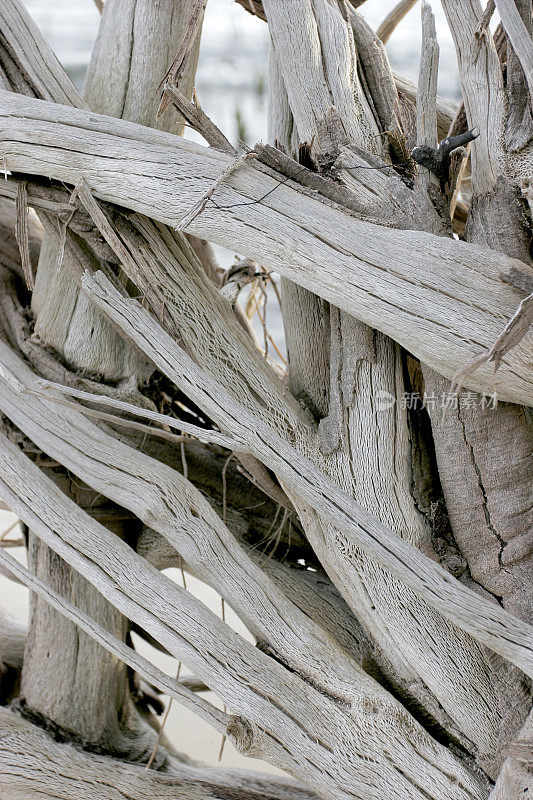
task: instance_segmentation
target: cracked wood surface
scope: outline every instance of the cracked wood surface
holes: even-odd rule
[[[354,550],[359,546],[454,623],[528,673],[533,673],[533,642],[531,627],[462,586],[445,571],[411,545],[398,538],[329,480],[326,475],[240,404],[187,356],[136,301],[121,297],[102,274],[92,277],[84,275],[83,285],[93,299],[125,334],[141,348],[153,362],[205,410],[221,428],[242,441],[243,449],[248,449],[274,471],[282,482],[301,495],[303,501],[315,508],[321,517],[343,531],[344,537],[339,546]]]
[[[245,642],[203,604],[148,564],[125,544],[79,509],[6,437],[2,435],[0,492],[17,514],[70,565],[83,573],[119,610],[148,631],[222,698],[232,716],[226,733],[240,751],[253,757],[262,757],[313,786],[323,797],[354,798],[350,786],[357,785],[360,798],[371,798],[376,778],[390,786],[390,796],[419,800],[423,798],[471,800],[485,798],[486,784],[467,769],[445,748],[433,741],[399,704],[358,668],[353,669],[351,694],[342,697],[312,683]],[[392,736],[394,754],[387,742]]]
[[[502,403],[496,408],[480,407],[480,397],[463,395],[455,408],[443,415],[439,409],[430,409],[437,459],[448,511],[457,543],[467,559],[473,578],[500,600],[503,606],[524,619],[531,619],[533,607],[533,557],[531,489],[533,442],[533,421],[529,409],[513,404]],[[474,0],[459,3],[454,0],[445,0],[444,7],[460,56],[460,69],[469,127],[477,127],[490,152],[484,158],[474,158],[472,166],[473,199],[465,236],[470,241],[522,259],[530,264],[528,233],[520,207],[519,190],[511,174],[500,174],[497,180],[490,178],[490,171],[502,170],[508,156],[502,131],[505,112],[504,98],[498,89],[503,85],[500,64],[489,32],[479,37],[473,51],[470,42],[478,22],[479,4]],[[450,393],[448,382],[430,370],[424,369],[428,394],[437,396]],[[522,149],[522,158],[527,164],[527,150]],[[478,147],[477,139],[471,146]]]
[[[480,247],[419,232],[393,230],[359,220],[299,193],[296,186],[283,185],[263,167],[244,165],[228,179],[215,196],[218,208],[210,206],[190,225],[189,232],[237,250],[315,292],[362,321],[386,333],[449,379],[474,355],[491,346],[522,299],[518,290],[502,282],[500,275],[514,267],[527,274],[531,271],[526,264]],[[0,151],[10,169],[59,179],[74,184],[82,175],[96,194],[174,226],[228,165],[228,156],[131,123],[1,92],[2,108],[0,119]],[[507,355],[496,377],[486,365],[467,378],[466,387],[490,394],[496,386],[500,399],[533,404],[533,380],[531,376],[531,337],[527,337]]]
[[[355,500],[397,534],[428,554],[433,553],[429,526],[411,496],[413,481],[407,411],[399,402],[405,391],[402,354],[396,343],[285,279],[282,304],[289,360],[289,386],[296,396],[306,400],[315,413],[325,406],[319,426],[320,452],[304,453]],[[502,749],[513,733],[511,705],[520,725],[523,692],[519,689],[514,696],[476,642],[448,622],[361,551],[353,553],[339,545],[343,534],[318,519],[294,493],[291,497],[316,552],[377,649],[376,658],[385,677],[412,704],[419,704],[452,736],[477,757],[475,761],[494,777],[500,769]],[[316,161],[321,162],[320,137],[313,137],[312,123],[328,115],[327,94],[362,96],[362,84],[372,89],[366,93],[380,132],[397,130],[391,149],[402,141],[402,119],[385,52],[360,15],[353,13],[343,35],[356,39],[358,70],[345,52],[345,70],[311,69],[317,58],[327,64],[327,53],[337,52],[345,21],[321,0],[301,4],[298,25],[283,0],[265,0],[264,5],[272,37],[269,138],[286,152],[297,152],[302,140],[317,141]],[[339,121],[356,146],[375,148],[375,142],[367,136],[372,126],[364,120],[354,127],[352,110],[339,107]],[[415,228],[428,210],[422,192],[418,193]],[[437,68],[434,62],[431,69],[435,96]],[[396,398],[387,407],[374,398]],[[383,216],[383,209],[376,203],[376,220]],[[340,167],[337,177],[344,181],[346,174]],[[331,350],[323,359],[321,345]],[[425,69],[420,84],[425,87]],[[329,389],[327,404],[323,395]]]

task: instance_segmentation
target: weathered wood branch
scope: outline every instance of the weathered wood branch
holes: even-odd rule
[[[404,385],[402,357],[396,344],[331,306],[320,318],[320,298],[285,281],[283,308],[291,373],[290,386],[300,398],[310,398],[313,408],[321,409],[324,382],[329,383],[329,404],[319,425],[320,450],[330,458],[320,459],[312,452],[306,455],[369,512],[403,538],[428,553],[432,545],[429,527],[412,495],[411,449],[407,427],[407,411],[393,401],[387,409],[379,408],[379,425],[375,424],[373,397],[401,398]],[[353,554],[339,543],[343,535],[308,512],[296,491],[290,495],[323,566],[327,569],[371,639],[386,656],[381,656],[382,673],[396,685],[399,677],[410,687],[407,693],[429,711],[451,735],[471,737],[470,749],[483,766],[501,750],[501,733],[506,729],[504,704],[494,704],[488,720],[485,707],[472,698],[485,695],[496,684],[492,677],[483,689],[471,690],[485,680],[488,665],[476,642],[452,626],[364,553]],[[310,115],[327,116],[327,106],[320,107],[320,88],[325,80],[332,95],[338,96],[346,84],[345,71],[301,71],[286,45],[270,55],[276,57],[269,96],[272,139],[289,152],[296,152],[299,142],[290,120],[298,121],[297,134]],[[349,16],[357,53],[357,79],[348,71],[358,97],[363,90],[378,129],[388,133],[393,147],[400,142],[399,106],[384,48],[358,14]],[[337,51],[338,28],[344,24],[341,14],[325,13],[324,3],[319,0],[311,5],[302,2],[302,15],[315,22],[324,63],[328,53]],[[291,41],[293,16],[286,16],[283,2],[268,2],[269,26],[275,42]],[[376,202],[372,211],[400,227],[408,227],[397,208],[405,209],[406,186],[398,178],[399,199],[390,215]],[[393,179],[372,168],[361,173],[369,189],[374,176],[373,196],[385,199]],[[419,201],[411,223],[418,230],[421,218],[432,220],[435,212],[426,196],[426,204]],[[321,338],[328,348],[329,375],[323,376],[320,365],[321,349],[307,346]],[[362,165],[380,168],[379,161],[357,150]],[[351,175],[344,167],[356,166],[353,160],[339,164],[338,175],[344,181]],[[456,665],[460,660],[471,664],[468,681]],[[290,97],[285,88],[286,80],[293,87]],[[442,233],[442,223],[437,219],[436,232]],[[405,163],[401,150],[395,155]],[[364,459],[359,450],[364,441]],[[346,109],[340,108],[340,122]]]
[[[416,105],[417,126],[417,146],[428,146],[436,150],[437,144],[437,110],[436,106],[439,53],[439,47],[436,35],[435,19],[429,4],[424,0],[421,7],[422,29],[422,44]],[[418,182],[427,189],[431,184],[435,185],[436,179],[425,167],[419,166],[418,173]]]
[[[357,668],[352,677],[360,687],[346,703],[338,695],[324,693],[241,639],[197,600],[145,562],[124,543],[85,514],[50,482],[6,437],[2,438],[0,491],[16,511],[44,541],[97,586],[122,612],[146,629],[218,693],[233,713],[226,732],[239,749],[251,756],[262,757],[313,784],[324,797],[352,798],[351,786],[358,786],[362,797],[370,798],[373,790],[367,791],[375,779],[390,781],[392,797],[468,799],[485,798],[486,784],[463,768],[447,750],[433,742],[393,699],[385,693],[377,700],[375,683]],[[395,735],[394,756],[401,765],[401,780],[383,742],[397,726],[414,734],[417,749],[406,738]],[[363,713],[365,720],[365,732],[354,727]],[[331,769],[331,751],[335,752],[335,770]],[[339,741],[347,742],[340,752]],[[298,717],[293,716],[297,705]]]
[[[514,51],[520,62],[529,88],[530,97],[533,103],[533,42],[530,34],[520,15],[517,5],[513,0],[495,0],[495,4],[503,25]]]
[[[467,0],[463,3],[456,0],[443,0],[443,5],[461,65],[461,80],[464,103],[470,129],[476,126],[481,134],[472,147],[471,153],[472,163],[472,186],[475,193],[482,195],[492,190],[496,182],[504,170],[502,147],[504,116],[504,94],[502,70],[490,31],[486,30],[480,35],[476,36],[478,25],[482,15],[480,3],[476,0]]]
[[[111,496],[115,502],[134,511],[140,519],[166,537],[201,578],[215,587],[232,605],[258,639],[268,642],[289,663],[295,658],[294,668],[305,669],[308,635],[314,642],[314,649],[317,660],[309,675],[316,683],[321,681],[321,665],[327,661],[328,641],[315,626],[309,627],[305,617],[284,599],[282,592],[271,585],[245,554],[204,498],[184,477],[147,456],[94,429],[82,413],[64,407],[50,408],[50,401],[27,396],[26,409],[17,415],[13,404],[17,393],[4,382],[2,388],[4,393],[3,411],[41,447],[58,459],[96,490]],[[3,366],[27,386],[32,384],[31,374],[8,348],[0,343]],[[71,431],[77,430],[75,447],[68,446],[60,430],[67,420]],[[349,682],[350,668],[339,661],[337,681],[343,676]],[[48,419],[49,433],[37,423],[44,413]],[[117,469],[130,477],[122,479],[113,476]],[[294,630],[300,630],[300,645],[294,638]],[[108,464],[104,466],[105,452],[109,453]],[[157,467],[159,474],[157,481],[152,476]],[[297,618],[290,622],[293,612]],[[132,492],[132,482],[137,486]]]
[[[0,789],[5,800],[70,800],[74,796],[80,800],[123,800],[125,795],[131,800],[145,800],[149,797],[156,797],[162,800],[318,800],[314,793],[286,779],[233,770],[212,770],[173,764],[172,775],[167,775],[119,760],[82,751],[69,744],[55,742],[46,732],[5,708],[0,708]]]
[[[474,355],[491,346],[522,300],[519,292],[502,281],[500,275],[514,268],[527,274],[531,271],[527,265],[483,248],[422,233],[391,230],[358,220],[299,193],[295,185],[282,184],[263,167],[245,165],[219,189],[213,204],[191,223],[191,232],[237,250],[278,271],[400,342],[409,350],[449,378]],[[173,226],[229,163],[225,155],[129,123],[2,93],[1,150],[9,168],[75,183],[82,174],[96,194],[152,216]],[[486,366],[469,376],[467,387],[491,393],[496,386],[500,398],[533,404],[533,382],[530,369],[530,339],[526,339],[508,354],[496,378]],[[320,236],[309,225],[309,219],[320,219]],[[280,256],[280,249],[292,251],[291,261]],[[105,141],[106,156],[99,155]]]
[[[27,95],[82,108],[87,107],[80,97],[76,89],[21,1],[11,2],[3,0],[0,4],[0,41],[4,50],[4,58],[0,57],[0,73],[2,86]]]
[[[387,15],[383,20],[377,29],[376,34],[384,43],[386,43],[398,25],[415,4],[417,0],[400,0]]]
[[[465,588],[441,568],[411,545],[392,534],[334,484],[317,468],[241,406],[192,361],[164,332],[136,301],[122,298],[102,274],[94,277],[85,275],[84,287],[100,308],[105,311],[118,327],[148,355],[158,367],[187,392],[226,431],[237,438],[271,469],[325,520],[351,537],[351,544],[345,543],[347,547],[361,547],[443,615],[528,673],[533,672],[533,644],[531,627]]]
[[[177,681],[170,678],[104,628],[55,591],[37,576],[30,572],[14,558],[0,550],[0,563],[30,589],[84,631],[112,654],[132,668],[141,676],[166,694],[174,698],[218,730],[224,733],[230,718],[211,704],[197,697],[195,693],[185,687]]]

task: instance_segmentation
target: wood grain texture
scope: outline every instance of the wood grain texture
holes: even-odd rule
[[[296,186],[282,185],[261,167],[244,165],[217,191],[216,202],[223,209],[209,207],[190,225],[190,232],[237,250],[315,292],[342,309],[390,336],[449,379],[474,355],[491,346],[521,301],[520,292],[502,282],[500,274],[515,267],[528,275],[530,268],[521,262],[477,246],[418,232],[398,231],[361,221],[299,193]],[[130,123],[3,93],[0,123],[1,151],[9,168],[75,183],[82,174],[97,196],[143,212],[171,225],[177,223],[229,163],[227,156]],[[489,394],[496,388],[501,399],[533,404],[533,380],[531,376],[531,340],[529,336],[508,355],[495,377],[487,365],[469,377],[467,387]],[[291,261],[282,256],[291,251]],[[105,142],[106,156],[100,153]]]
[[[365,511],[304,457],[239,404],[189,358],[136,301],[122,298],[102,275],[93,277],[85,275],[83,284],[94,300],[132,341],[136,342],[155,363],[226,431],[237,438],[271,469],[325,520],[344,532],[341,546],[354,553],[359,546],[454,623],[527,672],[533,672],[533,643],[530,626],[502,611],[499,607],[468,590],[410,544],[400,539]]]
[[[20,517],[71,566],[81,571],[116,607],[158,639],[171,653],[184,662],[225,701],[232,716],[226,733],[242,753],[263,758],[311,784],[325,797],[352,798],[351,786],[356,785],[362,798],[370,800],[373,790],[367,790],[377,777],[391,786],[391,796],[421,800],[428,797],[467,800],[486,797],[486,783],[463,768],[447,749],[435,743],[390,695],[379,689],[373,680],[357,669],[352,676],[353,692],[348,702],[336,695],[317,690],[310,682],[244,641],[194,597],[154,569],[116,537],[85,514],[63,494],[6,437],[2,437],[0,491]],[[392,734],[394,741],[394,758],[401,768],[401,780],[384,744]],[[408,736],[397,737],[399,730],[410,731]],[[330,762],[335,752],[335,768]]]
[[[329,388],[328,408],[319,425],[320,452],[306,453],[313,462],[378,520],[428,554],[432,552],[429,526],[411,495],[413,481],[406,409],[399,403],[405,391],[402,356],[396,343],[331,305],[325,319],[319,314],[321,298],[285,280],[283,310],[289,359],[290,388],[314,410],[323,407],[324,386]],[[308,512],[295,492],[291,496],[324,568],[329,572],[371,640],[377,644],[376,660],[389,683],[405,694],[405,702],[422,706],[449,734],[462,742],[484,768],[495,755],[499,769],[502,735],[508,726],[505,706],[495,701],[493,669],[475,641],[451,625],[363,552],[351,553],[338,544],[343,534]],[[275,59],[269,98],[272,105],[270,137],[288,152],[296,150],[289,119],[304,119],[313,94],[324,80],[332,96],[339,92],[345,72],[302,73],[288,46],[272,49],[271,60]],[[373,121],[381,132],[389,131],[392,150],[400,144],[402,133],[398,100],[383,47],[355,12],[348,20],[357,47],[357,79],[349,69],[357,96],[364,86]],[[340,14],[319,15],[320,2],[312,6],[323,62],[328,52],[336,52],[337,28],[345,22]],[[274,3],[265,5],[274,42],[291,39],[293,18]],[[428,70],[433,84],[433,138],[436,146],[436,87],[437,67],[435,56]],[[373,146],[363,135],[365,123],[360,123],[354,144]],[[324,375],[320,350],[325,346],[329,351],[325,360],[328,370]],[[418,204],[415,227],[420,225],[424,204]],[[479,698],[492,694],[490,709]],[[341,181],[351,174],[340,168],[337,173]],[[364,173],[367,183],[377,172],[371,169]],[[290,95],[285,91],[285,81],[294,87]],[[311,112],[316,116],[319,102],[315,101]],[[466,670],[457,668],[458,663],[469,664]],[[345,136],[352,130],[348,124],[344,126]],[[373,197],[386,195],[378,190]],[[344,123],[342,108],[338,118]],[[422,87],[428,82],[423,74]]]
[[[288,780],[237,770],[221,770],[173,765],[173,774],[167,775],[116,759],[88,753],[66,744],[56,742],[44,731],[5,708],[0,708],[0,789],[4,800],[71,800],[73,795],[82,800],[143,800],[156,796],[160,800],[317,800],[316,794]]]

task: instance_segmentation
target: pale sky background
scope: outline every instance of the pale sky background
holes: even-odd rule
[[[240,131],[244,130],[247,144],[266,138],[266,72],[268,45],[266,25],[252,17],[230,0],[209,0],[203,30],[202,44],[197,79],[197,89],[203,107],[230,139],[236,142]],[[97,30],[99,15],[92,0],[25,0],[25,4],[63,64],[80,89]],[[221,735],[174,701],[165,731],[177,748],[206,763],[217,764]],[[388,48],[392,67],[414,80],[417,76],[420,41],[420,9],[416,5],[392,36]],[[441,50],[439,90],[445,98],[456,99],[459,92],[455,55],[440,3],[433,4],[437,19],[437,30]],[[0,603],[17,619],[26,622],[28,611],[27,589],[0,576]],[[227,742],[221,765],[277,772],[274,768],[239,755]],[[377,26],[397,0],[368,0],[361,10],[372,25]],[[218,615],[221,610],[220,598],[214,591],[192,578],[188,578],[188,588]],[[173,658],[164,656],[142,642],[138,649],[169,675],[175,675],[177,665]],[[251,638],[232,610],[227,608],[226,617],[232,627],[251,641]],[[268,325],[282,348],[283,333],[280,318],[274,314]],[[0,510],[0,537],[15,517]],[[231,262],[232,254],[218,251],[225,266]],[[8,552],[24,560],[24,551],[18,547]],[[176,569],[168,572],[174,580],[182,580]],[[9,538],[18,538],[16,529],[9,534]],[[216,702],[214,695],[205,695],[211,702]]]

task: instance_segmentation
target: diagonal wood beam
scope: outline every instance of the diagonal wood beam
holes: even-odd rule
[[[524,297],[520,291],[504,281],[512,269],[532,276],[531,267],[496,251],[418,231],[397,230],[360,219],[341,208],[307,195],[302,188],[262,165],[246,163],[235,172],[216,190],[212,200],[187,228],[190,233],[233,249],[294,281],[399,342],[404,348],[445,376],[452,379],[457,370],[492,346]],[[1,91],[0,96],[0,158],[8,169],[44,176],[75,184],[82,176],[97,196],[126,206],[175,227],[228,167],[230,156],[142,126]],[[508,354],[495,377],[491,365],[484,365],[468,377],[465,387],[491,395],[495,388],[501,400],[533,405],[532,340],[527,337]]]
[[[348,537],[343,544],[347,549],[360,547],[445,617],[533,677],[533,627],[468,589],[415,547],[393,533],[358,504],[307,459],[249,411],[206,373],[171,339],[137,301],[121,296],[101,272],[94,276],[84,275],[83,285],[97,305],[126,336],[138,345],[159,368],[202,407],[220,427],[236,438],[258,458],[271,468],[290,492],[295,492],[326,521]]]

